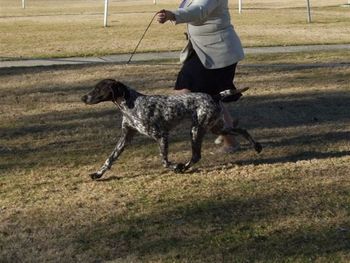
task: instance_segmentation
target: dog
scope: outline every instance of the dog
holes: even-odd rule
[[[243,129],[226,127],[223,118],[222,108],[220,101],[227,96],[241,92],[236,90],[226,90],[213,97],[207,94],[201,93],[190,93],[170,96],[156,95],[150,96],[142,94],[113,79],[104,79],[96,84],[92,91],[81,97],[81,100],[87,104],[96,104],[102,102],[109,101],[113,102],[122,113],[122,120],[121,135],[114,149],[108,158],[102,166],[97,172],[90,174],[90,177],[95,180],[101,177],[112,165],[116,161],[123,151],[125,147],[132,139],[136,132],[150,137],[158,142],[163,166],[177,173],[183,173],[196,163],[201,159],[201,148],[203,137],[208,130],[217,135],[240,135],[249,141],[259,154],[262,149],[261,144],[255,141],[247,131]],[[186,118],[190,118],[192,122],[190,134],[191,134],[192,155],[190,160],[185,163],[173,163],[168,160],[168,143],[169,131]]]

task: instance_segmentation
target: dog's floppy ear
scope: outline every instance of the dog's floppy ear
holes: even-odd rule
[[[120,99],[120,97],[124,98],[125,101],[128,108],[133,108],[134,106],[134,102],[131,96],[130,90],[126,85],[119,81],[116,81],[114,80],[112,87],[114,94],[114,96],[119,97]]]
[[[123,97],[126,101],[128,100],[130,96],[130,92],[127,86],[122,83],[123,82],[118,81],[114,81],[113,86],[112,85],[113,90],[118,97]]]

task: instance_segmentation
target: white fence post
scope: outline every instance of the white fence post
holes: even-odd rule
[[[108,8],[109,0],[105,0],[104,13],[104,27],[107,27],[108,25],[108,20],[107,22],[108,18]]]
[[[25,0],[22,0],[22,8],[25,9]]]
[[[156,5],[157,4],[157,0],[153,0],[153,4]],[[350,0],[349,0],[349,1],[350,1]]]
[[[310,0],[307,0],[307,9],[308,19],[308,23],[311,23],[312,22],[311,15]]]
[[[241,15],[242,11],[242,0],[238,0],[238,6],[239,12]]]

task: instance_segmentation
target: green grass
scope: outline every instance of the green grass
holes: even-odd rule
[[[55,1],[45,1],[33,0],[28,3],[28,9],[22,10],[14,1],[0,0],[1,9],[0,14],[1,40],[0,59],[37,57],[39,58],[81,56],[99,56],[108,54],[129,53],[134,49],[155,12],[163,8],[174,9],[178,3],[172,0],[166,1],[160,1],[160,5],[153,5],[151,1],[119,2],[111,1],[109,22],[110,26],[103,29],[103,3],[96,1],[60,1],[60,5]],[[230,5],[230,10],[233,23],[237,32],[241,38],[244,47],[265,46],[290,45],[328,44],[350,43],[350,21],[348,9],[340,6],[344,1],[319,1],[313,4],[313,24],[308,24],[306,20],[305,1],[288,1],[284,2],[269,0],[270,1],[246,3],[243,14],[238,14],[236,2]],[[183,33],[187,30],[183,24],[175,26],[169,23],[161,25],[154,21],[137,51],[142,52],[180,50],[185,44],[185,39]]]
[[[251,87],[241,101],[230,106],[230,110],[265,148],[259,156],[247,145],[242,142],[242,150],[233,155],[219,155],[212,135],[208,134],[203,145],[203,160],[186,174],[175,174],[162,168],[156,143],[138,135],[132,145],[101,181],[91,181],[88,175],[99,167],[111,151],[119,134],[120,116],[114,105],[107,103],[89,107],[80,103],[80,96],[89,90],[96,81],[108,77],[117,78],[148,94],[169,94],[180,65],[159,64],[71,66],[1,69],[0,74],[0,190],[0,262],[281,262],[350,262],[350,199],[349,188],[350,150],[349,87],[350,79],[349,54],[338,52],[316,52],[308,54],[251,55],[238,67],[236,85]],[[190,155],[188,124],[183,124],[171,135],[170,160],[185,161]]]

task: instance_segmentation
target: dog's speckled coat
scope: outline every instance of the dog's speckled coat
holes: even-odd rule
[[[161,95],[149,96],[143,95],[119,82],[112,79],[106,79],[99,82],[92,91],[82,97],[82,101],[88,104],[96,104],[103,101],[113,101],[122,112],[122,134],[115,148],[109,157],[98,171],[90,175],[92,179],[98,179],[108,170],[121,154],[127,144],[132,138],[136,131],[147,136],[152,138],[158,142],[162,159],[163,166],[171,169],[177,172],[183,172],[195,163],[199,161],[201,157],[201,149],[202,141],[206,131],[209,130],[215,134],[222,135],[230,134],[235,135],[239,134],[251,142],[257,152],[260,152],[262,148],[260,144],[254,141],[247,131],[242,129],[225,127],[223,119],[222,110],[220,104],[220,100],[227,95],[231,95],[232,93],[224,91],[214,98],[204,93],[191,93],[179,95],[167,96],[159,96]],[[192,151],[192,158],[185,164],[178,163],[174,164],[168,161],[168,140],[169,132],[173,127],[186,118],[192,119],[191,135]]]

